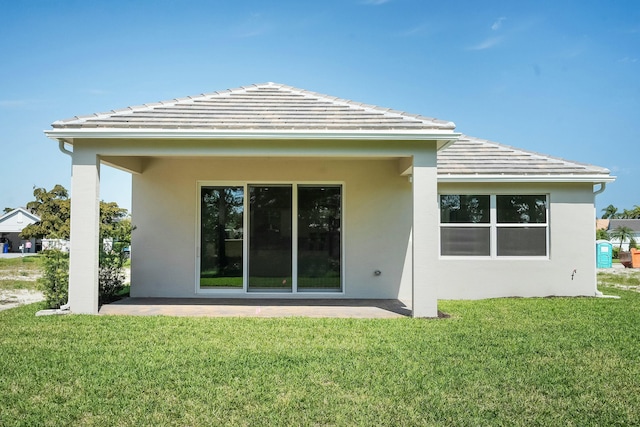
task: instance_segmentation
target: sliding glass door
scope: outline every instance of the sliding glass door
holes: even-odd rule
[[[199,289],[204,290],[223,289],[253,292],[274,292],[295,293],[318,292],[339,292],[343,290],[342,269],[342,186],[318,184],[275,184],[271,185],[248,184],[229,186],[200,186],[200,238]]]
[[[243,231],[244,209],[244,186],[203,186],[200,190],[200,226],[201,230],[200,261],[200,276],[199,285],[201,289],[243,289],[243,243],[244,235]]]
[[[341,186],[333,186],[299,185],[298,190],[298,218],[297,279],[297,288],[299,292],[310,291],[341,291]]]
[[[269,291],[292,292],[292,186],[268,185],[270,186],[249,185],[249,242],[248,291]]]

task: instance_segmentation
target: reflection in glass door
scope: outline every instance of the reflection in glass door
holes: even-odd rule
[[[249,230],[248,291],[292,292],[292,185],[249,185]]]
[[[201,289],[243,289],[243,238],[244,188],[240,186],[203,186],[200,191],[201,221],[200,276],[199,284]]]
[[[341,291],[341,186],[333,186],[299,185],[298,189],[297,260],[297,290],[301,292],[314,292]]]

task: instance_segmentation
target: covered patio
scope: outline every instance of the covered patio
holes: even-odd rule
[[[47,135],[58,141],[61,150],[72,157],[71,251],[68,301],[73,313],[98,314],[98,275],[100,167],[103,163],[132,174],[132,223],[137,227],[132,236],[131,296],[135,298],[178,298],[187,302],[159,304],[158,313],[170,306],[186,310],[227,306],[230,300],[291,299],[293,304],[320,310],[330,317],[343,300],[411,300],[410,314],[415,317],[437,317],[437,282],[431,278],[439,268],[433,237],[438,233],[436,152],[459,138],[453,123],[352,102],[273,83],[259,85],[55,122]],[[246,306],[245,312],[269,312],[268,306],[287,311],[295,305],[245,303],[231,307]],[[299,305],[302,300],[338,300],[332,304]],[[360,311],[380,304],[354,305]],[[307,308],[292,309],[292,315],[303,314]],[[188,304],[191,299],[203,300],[202,304]]]
[[[398,299],[285,299],[261,298],[253,299],[239,298],[217,299],[187,298],[126,298],[109,304],[105,304],[100,307],[99,314],[103,315],[166,316],[225,317],[302,317],[325,318],[401,318],[411,316],[411,307]]]

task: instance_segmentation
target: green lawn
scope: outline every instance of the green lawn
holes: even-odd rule
[[[25,289],[36,289],[36,279],[40,276],[42,268],[40,256],[26,256],[28,257],[8,258],[0,258],[0,290]]]
[[[0,312],[0,426],[27,425],[136,426],[291,425],[435,425],[583,426],[640,425],[640,293],[607,288],[604,293],[621,295],[622,299],[569,298],[501,299],[478,301],[441,301],[440,308],[452,318],[435,320],[409,319],[378,320],[286,318],[192,318],[101,316],[34,317],[41,305],[31,305]]]

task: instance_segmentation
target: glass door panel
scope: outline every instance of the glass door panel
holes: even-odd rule
[[[341,291],[341,186],[322,186],[300,185],[298,189],[298,229],[297,290],[303,292],[318,292]]]
[[[265,186],[250,185],[248,189],[249,193],[249,264],[248,291],[259,291],[292,292],[292,186],[269,185]]]
[[[243,289],[243,227],[244,205],[244,187],[207,186],[201,188],[201,238],[200,261],[200,280],[199,284],[201,289]]]

